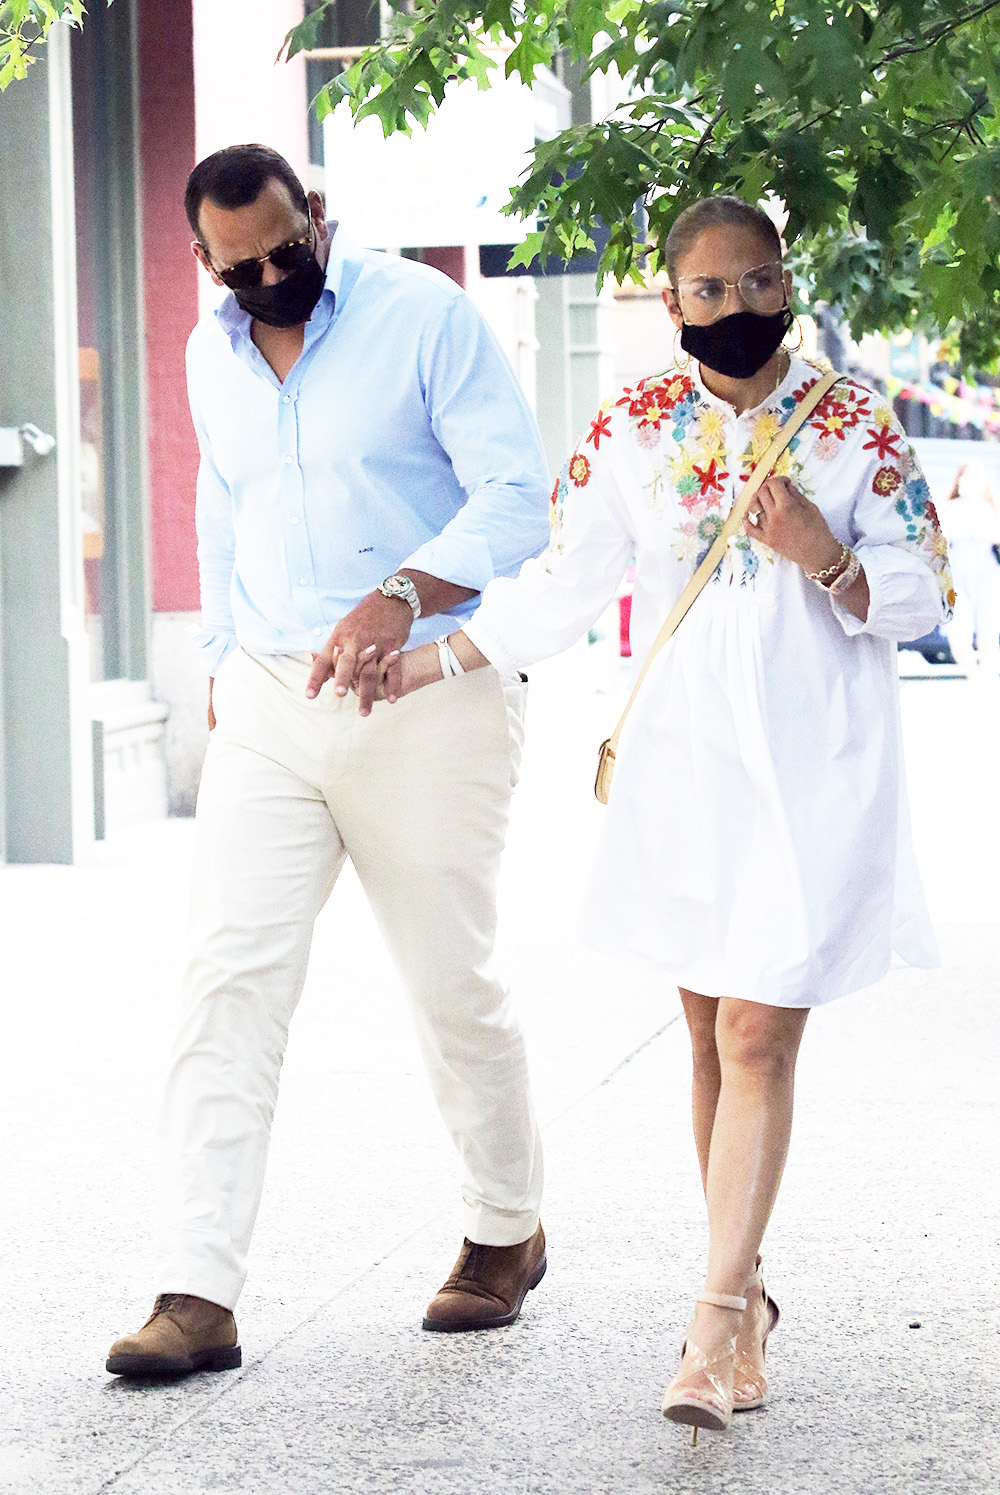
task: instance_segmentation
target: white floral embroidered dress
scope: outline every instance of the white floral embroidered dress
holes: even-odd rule
[[[583,920],[589,944],[650,959],[688,989],[787,1007],[812,1006],[873,983],[886,973],[893,949],[911,964],[935,965],[937,954],[910,842],[900,738],[895,642],[924,635],[944,618],[952,600],[945,547],[925,481],[884,398],[851,379],[836,384],[794,439],[777,467],[821,508],[835,535],[858,551],[872,595],[864,624],[806,578],[799,567],[742,535],[651,668],[622,735],[607,818]],[[555,485],[551,545],[516,578],[491,582],[465,632],[501,671],[523,667],[570,646],[606,607],[634,555],[633,650],[640,663],[667,613],[711,543],[752,465],[819,374],[795,355],[788,374],[767,402],[740,416],[706,389],[694,367],[645,380],[604,405]]]

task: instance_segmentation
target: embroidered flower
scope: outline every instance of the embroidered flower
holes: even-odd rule
[[[586,442],[591,442],[598,451],[601,437],[611,437],[612,433],[610,428],[611,424],[609,415],[605,413],[601,413],[592,421],[589,433],[586,438]]]
[[[869,428],[867,433],[871,439],[863,444],[863,450],[875,450],[878,461],[883,462],[889,457],[900,458],[900,453],[896,445],[901,438],[902,433],[898,431],[892,431],[886,423],[877,428]]]
[[[872,485],[873,491],[883,497],[887,497],[897,490],[903,481],[900,472],[893,466],[881,466],[873,476]]]
[[[830,433],[825,433],[817,439],[814,449],[814,453],[821,461],[830,461],[838,452],[838,442],[836,436]]]
[[[640,447],[648,450],[659,444],[661,436],[661,431],[658,424],[642,423],[635,428],[635,440]]]
[[[584,487],[589,480],[591,472],[591,465],[587,457],[583,454],[578,452],[570,460],[568,466],[568,473],[570,478],[577,487]]]
[[[692,470],[700,485],[700,492],[702,496],[724,492],[723,480],[728,479],[728,472],[719,470],[721,465],[714,456],[704,468],[694,465]]]

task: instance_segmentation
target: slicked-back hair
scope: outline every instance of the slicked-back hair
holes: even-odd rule
[[[202,240],[199,218],[201,204],[207,199],[218,207],[232,209],[247,206],[256,200],[268,180],[275,179],[285,184],[294,205],[308,215],[309,207],[305,189],[290,164],[276,151],[264,145],[254,143],[231,146],[217,151],[198,163],[188,178],[184,201],[187,218],[196,238]]]
[[[664,256],[671,283],[676,287],[678,263],[704,230],[717,226],[734,225],[746,227],[755,232],[774,254],[776,260],[783,258],[780,236],[771,218],[761,209],[738,197],[725,195],[717,195],[699,200],[680,213],[669,231],[664,247]]]

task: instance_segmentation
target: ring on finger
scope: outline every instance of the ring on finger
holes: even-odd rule
[[[755,526],[759,525],[764,510],[758,508],[758,509],[748,513],[749,522]]]

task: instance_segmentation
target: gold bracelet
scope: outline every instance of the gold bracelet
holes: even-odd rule
[[[834,579],[845,570],[849,563],[852,553],[846,545],[841,544],[841,552],[838,561],[828,568],[815,572],[806,572],[807,579],[825,586],[828,585],[830,580]]]

